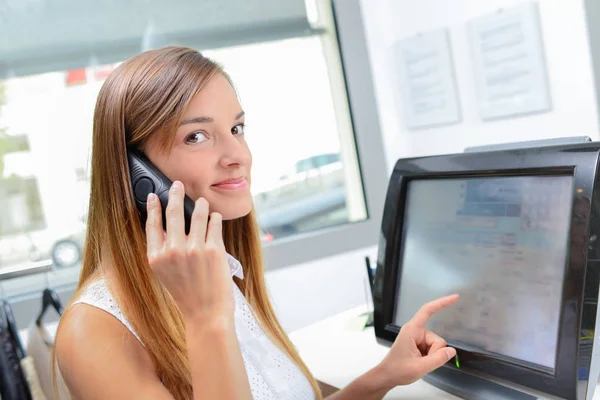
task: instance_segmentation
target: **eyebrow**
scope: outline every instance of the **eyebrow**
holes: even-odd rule
[[[180,125],[181,126],[194,123],[210,123],[214,122],[214,119],[210,117],[202,116],[198,116],[200,117],[195,117],[183,120]],[[235,120],[239,119],[245,115],[245,111],[242,111],[235,116]]]

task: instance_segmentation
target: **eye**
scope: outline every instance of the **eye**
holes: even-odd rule
[[[245,124],[243,123],[235,125],[231,130],[231,133],[235,135],[243,135],[245,132]]]
[[[185,137],[185,143],[188,144],[197,144],[202,142],[207,139],[207,136],[202,132],[194,132]]]

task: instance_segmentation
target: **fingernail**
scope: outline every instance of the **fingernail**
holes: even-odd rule
[[[181,189],[183,186],[183,184],[179,181],[174,181],[172,187],[173,188],[177,189]]]
[[[152,204],[156,201],[157,196],[153,193],[149,193],[147,199],[147,203]]]
[[[456,355],[456,353],[455,349],[451,348],[446,348],[445,351],[448,357],[448,361],[449,360]]]

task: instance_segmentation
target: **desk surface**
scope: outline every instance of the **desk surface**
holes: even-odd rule
[[[290,338],[297,348],[301,356],[317,380],[339,388],[343,388],[352,381],[378,364],[385,356],[390,349],[377,343],[374,332],[372,327],[361,330],[351,327],[352,321],[367,309],[363,306],[360,306],[291,333]],[[396,387],[387,394],[385,399],[422,400],[454,400],[459,398],[433,386],[424,381],[420,380],[412,384]],[[600,393],[597,389],[592,400],[600,400]]]

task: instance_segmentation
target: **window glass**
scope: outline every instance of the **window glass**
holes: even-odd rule
[[[365,219],[366,214],[359,176],[352,132],[338,127],[339,92],[332,90],[331,74],[341,74],[341,67],[328,65],[322,36],[304,37],[202,51],[222,64],[232,78],[246,114],[246,137],[253,154],[252,190],[264,244],[296,235]],[[103,82],[118,63],[66,71],[52,71],[36,75],[13,77],[0,82],[0,272],[30,267],[33,263],[51,259],[56,270],[44,276],[22,278],[0,283],[4,296],[39,290],[50,281],[55,284],[76,282],[80,265],[87,213],[93,111],[97,95]]]

